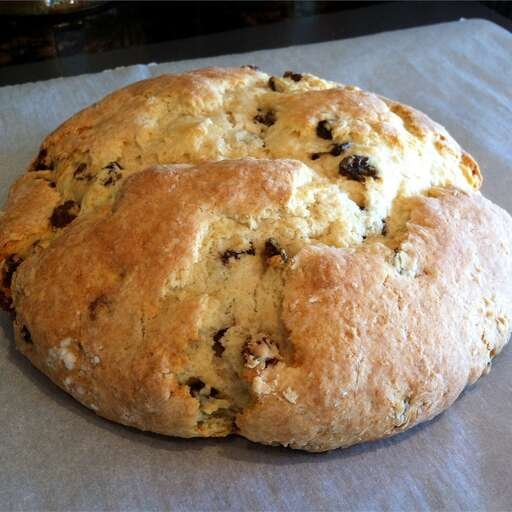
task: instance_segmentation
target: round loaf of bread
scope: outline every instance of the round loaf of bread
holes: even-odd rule
[[[17,348],[60,387],[103,417],[144,430],[185,437],[238,434],[258,442],[321,451],[394,435],[447,409],[464,388],[489,370],[492,359],[508,341],[512,311],[512,221],[508,214],[481,196],[479,167],[440,126],[416,110],[354,87],[324,81],[311,75],[286,72],[282,78],[271,77],[249,66],[241,69],[208,69],[150,79],[121,89],[71,118],[45,139],[28,172],[13,185],[0,222],[1,303],[14,314]]]

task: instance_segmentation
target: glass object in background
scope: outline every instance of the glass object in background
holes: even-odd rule
[[[0,15],[11,15],[15,16],[34,15],[57,14],[62,14],[84,10],[93,8],[105,2],[101,1],[75,0],[49,0],[7,1],[3,0],[0,4]]]

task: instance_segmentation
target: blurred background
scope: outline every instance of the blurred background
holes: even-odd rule
[[[43,0],[39,1],[0,1],[0,84],[24,81],[32,75],[32,80],[95,71],[109,67],[152,61],[168,61],[221,54],[362,35],[377,32],[458,19],[462,17],[478,17],[490,19],[509,29],[512,16],[512,2],[377,2],[299,1],[193,2],[147,2],[60,0]],[[221,36],[223,32],[237,30],[236,45]],[[26,67],[39,62],[38,66]]]

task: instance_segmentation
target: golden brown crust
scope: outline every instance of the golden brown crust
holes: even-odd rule
[[[2,304],[9,307],[12,287],[17,344],[22,352],[57,384],[100,415],[138,428],[179,436],[222,436],[235,432],[259,442],[320,451],[391,435],[438,414],[485,371],[508,339],[511,311],[511,221],[508,215],[475,192],[482,182],[478,166],[439,125],[414,109],[364,91],[303,75],[300,80],[274,77],[247,68],[235,70],[208,69],[139,82],[114,93],[70,119],[47,138],[28,172],[13,185],[0,225],[0,258],[3,262]]]
[[[394,258],[392,250],[381,244],[365,244],[354,252],[324,247],[310,247],[301,252],[286,282],[282,318],[289,331],[294,355],[291,366],[279,365],[267,373],[266,381],[275,382],[270,393],[244,412],[238,423],[243,434],[255,441],[272,442],[319,451],[392,435],[433,417],[451,405],[467,384],[471,384],[487,371],[489,363],[509,339],[512,283],[509,277],[512,226],[509,216],[480,196],[444,190],[434,198],[418,197],[407,201],[412,209],[406,237],[398,250],[404,250],[416,261],[414,274],[404,274],[392,264]],[[295,398],[287,401],[287,393]],[[463,227],[470,225],[470,233]]]
[[[456,186],[463,189],[478,189],[481,179],[477,164],[464,152],[442,127],[414,109],[353,87],[331,83],[306,74],[297,82],[289,78],[270,77],[264,73],[245,67],[241,69],[203,69],[179,75],[165,75],[133,84],[115,92],[69,119],[43,141],[40,152],[28,169],[53,182],[62,200],[58,202],[75,201],[83,213],[113,200],[123,180],[135,172],[156,164],[191,163],[229,158],[294,158],[302,161],[333,181],[361,206],[366,208],[369,228],[378,231],[380,219],[387,215],[396,195],[413,195],[434,186]],[[354,154],[366,157],[377,172],[378,179],[357,180],[340,171],[341,160]],[[17,227],[0,218],[0,247],[12,247],[24,255],[33,241],[32,232],[18,240]],[[33,221],[41,225],[47,224],[47,212],[39,207],[40,197],[35,188],[30,196],[24,195],[23,202]],[[52,238],[54,230],[49,226],[40,239]],[[326,123],[323,135],[317,131],[320,123]],[[334,146],[345,149],[332,156]]]
[[[285,223],[292,200],[317,179],[300,162],[247,160],[143,171],[127,180],[113,206],[103,207],[71,224],[46,250],[25,260],[13,278],[19,349],[60,386],[105,417],[144,429],[181,436],[225,435],[235,430],[256,441],[321,451],[393,434],[431,417],[448,407],[467,384],[475,381],[506,342],[509,331],[512,222],[508,216],[479,195],[435,188],[430,196],[402,200],[410,216],[401,239],[378,237],[353,248],[336,248],[318,244],[305,244],[280,270],[265,265],[265,218]],[[286,335],[264,329],[256,311],[245,317],[234,314],[229,325],[253,340],[249,349],[233,338],[224,347],[237,353],[236,375],[228,377],[225,368],[217,366],[205,318],[215,314],[212,304],[218,298],[214,289],[203,290],[189,274],[202,265],[208,265],[210,277],[242,267],[244,259],[260,263],[253,288],[243,291],[244,280],[227,290],[240,300],[266,285],[269,273],[278,273],[282,281],[268,292],[279,298],[277,307]],[[220,250],[208,250],[206,235],[222,220],[260,219],[250,232],[255,254],[224,264]],[[194,380],[210,392],[203,400],[195,394]],[[230,378],[244,387],[242,394],[230,394]],[[23,341],[22,328],[31,333],[31,343]],[[247,280],[255,269],[245,264]],[[211,388],[218,389],[220,398],[211,397]],[[169,277],[179,275],[170,290]],[[266,340],[254,334],[265,330]]]

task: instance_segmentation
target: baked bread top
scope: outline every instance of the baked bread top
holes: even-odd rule
[[[466,385],[482,375],[509,338],[511,313],[512,222],[509,215],[476,192],[481,180],[477,164],[436,124],[415,110],[362,91],[294,73],[278,79],[248,68],[238,70],[205,70],[141,82],[117,92],[68,121],[46,139],[29,171],[13,186],[0,226],[5,304],[14,306],[16,338],[20,350],[55,382],[100,415],[142,429],[180,436],[221,436],[236,432],[256,441],[320,451],[394,434],[435,415],[450,405]]]
[[[454,186],[463,190],[478,189],[481,183],[480,171],[474,160],[464,152],[442,127],[412,108],[351,86],[343,86],[306,74],[286,73],[284,78],[272,77],[248,66],[240,69],[205,69],[178,75],[166,75],[136,83],[117,91],[72,117],[44,140],[39,153],[24,176],[13,186],[0,227],[0,260],[16,253],[24,258],[34,244],[52,237],[73,218],[112,200],[126,177],[152,165],[175,163],[197,163],[210,160],[235,159],[246,157],[298,159],[330,180],[364,210],[364,235],[380,232],[394,200],[399,195],[409,196],[436,186]]]

